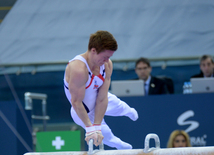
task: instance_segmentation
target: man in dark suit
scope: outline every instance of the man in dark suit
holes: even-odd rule
[[[169,92],[167,88],[167,86],[163,80],[156,77],[150,75],[150,74],[152,70],[152,66],[151,68],[150,63],[148,59],[146,58],[141,58],[137,60],[135,66],[135,71],[138,76],[138,79],[144,80],[145,87],[144,85],[145,90],[145,94],[147,95],[164,94],[168,94]]]
[[[191,77],[192,78],[197,78],[210,77],[214,77],[214,62],[212,56],[207,55],[203,55],[200,59],[200,65],[201,73],[199,74],[197,74]]]

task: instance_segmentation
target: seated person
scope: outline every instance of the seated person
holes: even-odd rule
[[[203,55],[200,59],[200,65],[201,73],[193,76],[190,78],[195,78],[210,77],[214,77],[214,62],[212,56],[207,55]]]
[[[136,61],[135,67],[135,71],[138,76],[138,79],[144,80],[145,88],[145,95],[165,94],[169,94],[169,92],[167,88],[167,86],[164,81],[156,77],[150,75],[150,74],[152,70],[152,66],[151,68],[150,63],[148,59],[142,57]]]
[[[184,147],[191,147],[189,135],[184,131],[182,130],[174,130],[170,135],[167,145],[167,148]]]

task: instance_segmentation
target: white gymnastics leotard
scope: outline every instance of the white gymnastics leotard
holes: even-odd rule
[[[103,84],[105,77],[105,69],[104,65],[100,66],[100,73],[98,76],[94,76],[89,67],[87,62],[82,56],[78,55],[73,59],[68,62],[70,62],[75,60],[79,60],[85,63],[89,73],[88,81],[86,83],[85,98],[84,96],[83,102],[82,102],[88,114],[88,116],[92,124],[93,124],[94,120],[95,112],[96,97],[98,92],[99,87]],[[114,95],[110,93],[108,93],[108,104],[107,109],[105,115],[112,116],[126,116],[135,121],[138,117],[138,115],[135,109],[134,108],[130,108],[124,101],[122,101]],[[109,127],[105,122],[103,118],[101,125],[101,130],[104,137],[103,142],[106,145],[117,148],[118,149],[132,149],[131,145],[123,141],[114,135]],[[80,119],[72,106],[71,106],[71,115],[75,123],[81,126],[85,129],[85,126],[81,119]],[[70,94],[67,81],[65,79],[65,75],[64,78],[64,88],[67,98],[71,104],[72,105],[71,100],[71,94]]]

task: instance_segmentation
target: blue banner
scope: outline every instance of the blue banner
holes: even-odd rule
[[[126,97],[120,98],[133,107],[137,110],[139,115],[139,119],[135,122],[131,121],[128,117],[112,117],[106,116],[105,119],[106,122],[110,127],[115,135],[120,138],[124,141],[133,145],[133,149],[144,148],[144,140],[147,134],[154,133],[158,135],[160,139],[161,148],[166,148],[168,139],[172,131],[178,129],[185,130],[189,134],[192,146],[214,146],[214,131],[213,133],[214,125],[214,112],[214,103],[213,105],[214,98],[214,94],[212,93],[210,94],[199,94],[177,95],[163,95],[140,97]]]

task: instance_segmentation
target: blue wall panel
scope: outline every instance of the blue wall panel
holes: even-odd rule
[[[106,116],[105,118],[106,122],[110,127],[115,135],[123,140],[132,144],[135,149],[140,148],[144,148],[144,140],[147,134],[151,133],[155,133],[159,136],[161,143],[161,148],[165,148],[170,134],[174,130],[179,129],[186,130],[190,127],[193,122],[199,125],[198,127],[196,126],[192,130],[188,132],[192,140],[193,146],[214,146],[214,135],[213,131],[214,125],[213,121],[214,117],[213,113],[214,107],[213,103],[214,97],[214,93],[210,94],[201,94],[179,95],[161,95],[157,96],[137,97],[124,97],[120,99],[126,101],[129,105],[137,110],[139,114],[139,118],[135,123],[126,117],[112,117]],[[177,119],[182,117],[184,118],[183,122],[186,122],[186,125],[178,124]]]
[[[0,119],[0,154],[5,155],[22,155],[27,152],[29,151],[20,141],[12,131],[10,126],[5,122],[10,123],[15,130],[21,137],[30,148],[32,152],[32,135],[30,131],[29,131],[25,122],[17,106],[15,101],[9,101],[1,102],[0,100],[0,108],[1,112]],[[26,115],[28,120],[31,122],[31,115],[30,111],[26,111]],[[5,121],[4,116],[5,116],[7,120]]]

